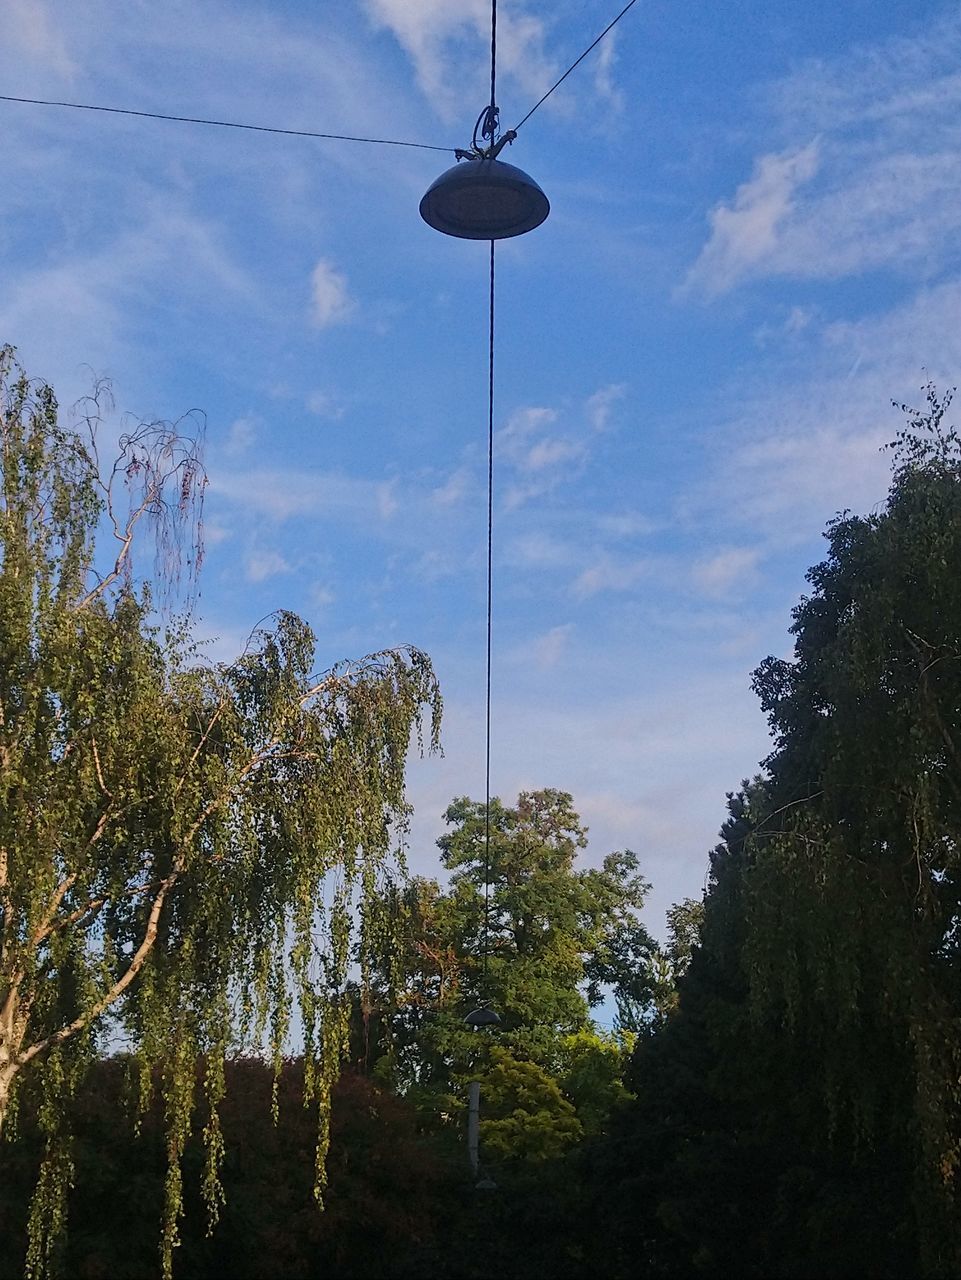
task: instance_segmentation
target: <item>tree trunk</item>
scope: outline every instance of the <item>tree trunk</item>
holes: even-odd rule
[[[8,1064],[4,1069],[0,1070],[0,1140],[2,1137],[4,1122],[11,1094],[14,1079],[18,1068]]]
[[[2,1137],[3,1126],[10,1099],[15,1078],[21,1068],[20,1053],[26,1029],[27,1021],[17,997],[16,987],[11,987],[0,1011],[0,1137]]]

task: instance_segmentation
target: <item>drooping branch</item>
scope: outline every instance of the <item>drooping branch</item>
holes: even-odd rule
[[[141,422],[120,436],[120,450],[105,478],[99,474],[98,434],[103,422],[104,402],[112,409],[109,387],[100,381],[78,407],[85,422],[92,456],[98,460],[96,481],[115,541],[120,544],[111,569],[88,590],[76,606],[81,609],[103,596],[114,583],[131,579],[133,549],[138,528],[145,519],[154,524],[156,578],[168,596],[179,584],[182,566],[182,544],[185,535],[189,538],[192,552],[187,561],[191,580],[195,582],[203,557],[202,532],[202,506],[207,477],[202,458],[203,426],[189,435],[181,429],[184,418],[172,423],[156,421]],[[128,510],[121,516],[117,489],[121,484],[128,494]]]
[[[88,1027],[119,999],[136,978],[147,960],[156,941],[162,909],[169,893],[183,872],[181,863],[162,881],[150,909],[143,939],[132,957],[126,970],[107,992],[90,1007],[64,1027],[35,1043],[18,1055],[19,1066],[24,1066],[34,1058]]]

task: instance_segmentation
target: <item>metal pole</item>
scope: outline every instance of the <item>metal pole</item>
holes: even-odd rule
[[[474,1080],[469,1083],[468,1139],[468,1150],[469,1160],[473,1171],[476,1176],[479,1169],[479,1117],[480,1081]]]

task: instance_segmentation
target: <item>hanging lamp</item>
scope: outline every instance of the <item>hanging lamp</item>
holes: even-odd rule
[[[471,149],[455,151],[458,162],[438,177],[422,198],[419,208],[421,216],[433,228],[445,234],[460,238],[492,241],[521,235],[539,226],[550,213],[549,201],[540,186],[524,171],[497,158],[502,148],[516,138],[516,130],[510,130],[497,141],[498,109],[493,105],[483,110],[476,123]],[[489,142],[486,147],[478,142],[478,132]]]
[[[464,1022],[474,1030],[500,1024],[501,1020],[497,1013],[488,1006],[481,1006],[470,1013],[464,1018]]]
[[[548,199],[537,183],[520,168],[493,158],[475,157],[459,162],[437,178],[420,201],[420,215],[433,228],[445,234],[465,239],[494,240],[513,237],[533,230],[547,218],[550,208]]]

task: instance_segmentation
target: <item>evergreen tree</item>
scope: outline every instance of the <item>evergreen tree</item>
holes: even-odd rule
[[[828,528],[829,555],[808,573],[812,590],[794,612],[795,658],[762,662],[754,679],[775,735],[766,775],[729,799],[730,815],[714,855],[699,944],[679,985],[677,1007],[655,1034],[640,1040],[631,1077],[639,1101],[620,1143],[608,1150],[609,1179],[652,1209],[637,1215],[622,1241],[661,1273],[763,1276],[947,1276],[961,1269],[957,1190],[961,1135],[961,986],[959,970],[961,796],[961,447],[946,419],[950,399],[928,389],[928,401],[893,442],[895,470],[886,507],[870,516],[840,515]]]

